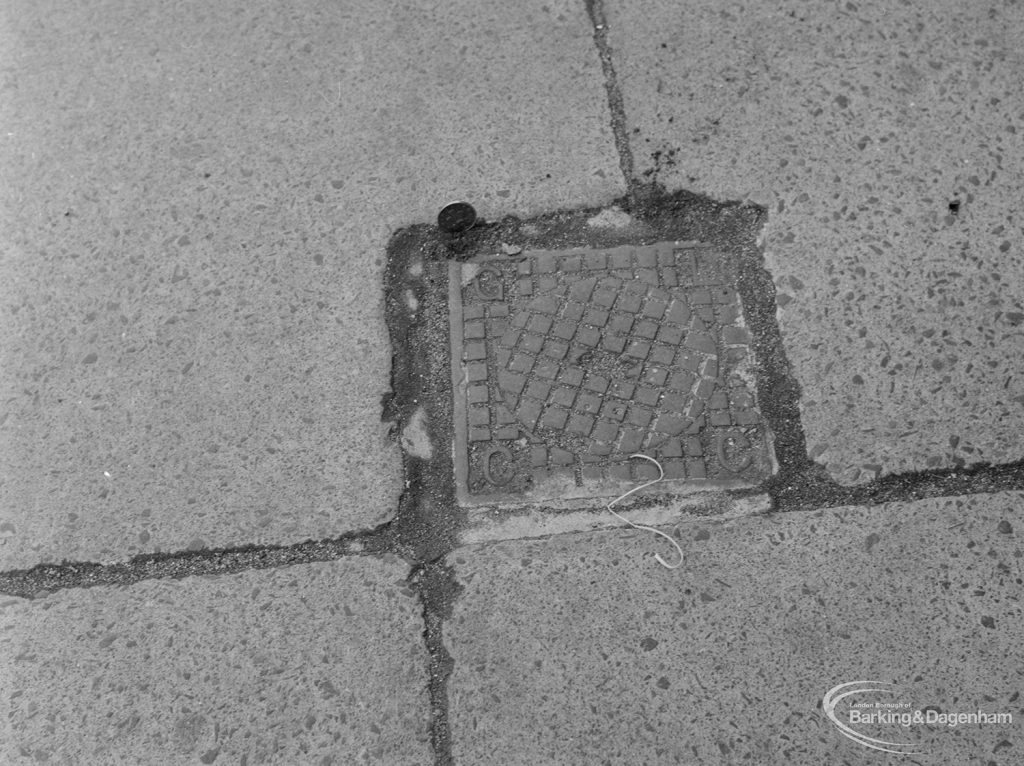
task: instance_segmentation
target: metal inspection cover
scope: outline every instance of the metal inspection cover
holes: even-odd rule
[[[647,523],[664,523],[684,513],[721,516],[756,512],[768,502],[761,487],[779,469],[774,452],[795,411],[793,387],[786,384],[775,315],[774,288],[757,241],[767,213],[758,206],[717,202],[685,191],[628,206],[557,211],[525,220],[509,217],[456,232],[424,224],[398,230],[389,244],[385,288],[388,326],[393,350],[392,392],[384,399],[384,412],[403,448],[410,539],[459,538],[462,542],[590,528],[620,521],[600,511],[610,501],[659,477],[653,459],[663,468],[664,480],[631,495],[628,507]],[[758,403],[761,391],[773,391],[769,401]]]
[[[458,501],[465,506],[511,502],[606,497],[659,477],[656,466],[629,457],[637,452],[657,459],[664,469],[665,490],[748,487],[757,484],[772,472],[769,441],[758,410],[750,368],[750,336],[744,325],[735,265],[726,252],[698,242],[668,242],[637,246],[524,251],[515,256],[486,254],[449,264],[449,308],[454,406],[454,466]]]

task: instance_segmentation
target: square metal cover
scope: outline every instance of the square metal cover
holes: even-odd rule
[[[666,491],[755,487],[773,471],[771,441],[756,402],[750,342],[737,289],[737,265],[726,249],[694,241],[667,241],[641,245],[524,250],[513,255],[486,253],[447,263],[454,438],[452,448],[456,493],[460,505],[469,506],[616,496],[659,475],[652,462],[629,457],[638,453],[657,459],[663,467]]]

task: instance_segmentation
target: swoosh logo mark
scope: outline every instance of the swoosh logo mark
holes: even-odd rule
[[[844,699],[857,694],[876,692],[895,693],[893,685],[877,681],[855,681],[837,685],[828,691],[823,698],[823,707],[825,714],[844,736],[863,746],[876,750],[903,755],[924,754],[920,751],[906,749],[917,747],[912,743],[898,743],[870,737],[855,730],[847,724],[840,721],[835,711],[837,704]]]

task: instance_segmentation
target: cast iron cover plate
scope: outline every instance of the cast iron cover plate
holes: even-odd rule
[[[795,388],[788,377],[776,321],[775,289],[758,242],[767,212],[759,206],[646,187],[612,207],[560,210],[523,220],[512,216],[457,232],[422,223],[396,231],[389,243],[385,285],[387,319],[393,352],[392,389],[384,398],[384,415],[404,448],[405,516],[416,521],[407,534],[418,540],[426,527],[451,537],[458,525],[514,518],[525,524],[530,514],[600,509],[611,500],[659,476],[654,463],[630,456],[645,455],[661,464],[665,480],[631,496],[630,506],[675,504],[720,514],[732,497],[752,497],[778,472],[777,448],[804,455],[802,441],[779,439],[799,416]]]
[[[514,255],[484,254],[448,265],[454,432],[453,454],[457,496],[462,505],[612,496],[659,475],[653,463],[629,458],[637,452],[659,460],[669,489],[750,487],[760,483],[772,470],[769,440],[757,406],[751,370],[750,336],[744,325],[734,262],[726,251],[698,242],[668,241],[639,246],[524,251]]]

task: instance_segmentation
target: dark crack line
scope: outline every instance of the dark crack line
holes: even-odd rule
[[[335,538],[305,541],[289,545],[255,545],[227,548],[194,550],[139,555],[125,562],[107,564],[84,561],[55,564],[40,564],[28,569],[12,570],[0,573],[0,594],[28,598],[38,598],[61,589],[133,584],[150,579],[180,579],[194,575],[218,575],[328,561],[359,555],[378,556],[388,552],[401,554],[401,548],[394,540],[393,521],[371,530],[349,533]]]
[[[809,466],[803,470],[782,471],[766,483],[764,489],[772,499],[773,512],[811,511],[833,507],[869,507],[898,502],[905,503],[945,497],[957,497],[1013,491],[1024,491],[1024,459],[1004,464],[981,464],[960,468],[934,469],[887,475],[864,484],[849,486],[840,485],[831,478],[822,466],[809,461]]]
[[[448,682],[455,665],[454,660],[444,644],[443,633],[444,621],[451,616],[453,603],[461,590],[452,568],[442,563],[433,563],[415,567],[410,577],[410,581],[417,591],[423,608],[424,629],[423,636],[429,657],[428,693],[431,713],[430,738],[436,766],[453,766],[449,712]]]
[[[219,575],[329,561],[355,556],[378,556],[394,552],[416,566],[440,566],[448,553],[437,554],[422,562],[409,551],[402,555],[403,547],[396,539],[392,522],[377,529],[334,538],[283,545],[268,545],[140,555],[126,562],[106,564],[86,561],[63,562],[0,572],[0,595],[28,598],[43,597],[58,590],[116,585],[130,585],[153,579],[180,579],[194,575]],[[1024,491],[1024,459],[1003,464],[982,464],[958,468],[934,469],[887,475],[861,485],[846,486],[836,483],[819,464],[808,461],[800,466],[783,466],[778,474],[756,488],[728,493],[736,497],[767,493],[772,501],[772,512],[807,512],[836,507],[869,507],[891,503],[906,503],[929,499]],[[638,497],[637,507],[649,501]]]
[[[635,204],[640,182],[634,176],[634,162],[628,136],[625,108],[613,60],[612,51],[608,38],[608,26],[604,11],[602,0],[584,0],[588,15],[594,30],[594,39],[602,66],[605,87],[611,118],[610,122],[619,159],[620,168],[624,178],[631,207]]]
[[[448,262],[443,248],[421,246],[421,237],[431,231],[426,227],[415,227],[395,233],[388,247],[385,317],[393,347],[400,348],[392,374],[392,393],[385,399],[384,418],[395,422],[395,431],[402,431],[417,412],[425,412],[433,451],[431,460],[405,455],[403,461],[405,486],[394,528],[395,536],[419,561],[410,578],[419,595],[423,608],[423,637],[429,656],[428,690],[431,718],[430,737],[435,766],[453,766],[449,712],[448,681],[456,664],[443,643],[444,620],[450,616],[453,602],[460,590],[453,570],[443,562],[448,553],[458,546],[459,530],[467,518],[456,502],[453,459],[450,451],[440,446],[452,442],[453,410],[450,339],[448,329]],[[414,295],[417,308],[412,309],[406,296]],[[422,281],[413,274],[421,272]]]

